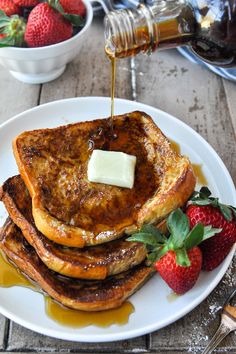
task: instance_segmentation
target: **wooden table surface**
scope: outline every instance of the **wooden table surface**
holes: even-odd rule
[[[189,62],[175,50],[171,50],[163,52],[155,53],[149,57],[142,55],[132,59],[119,60],[117,75],[116,96],[148,104],[170,113],[189,125],[208,141],[221,157],[235,182],[236,178],[236,152],[235,143],[236,121],[236,85],[219,77],[200,66]],[[175,323],[154,333],[134,339],[110,343],[90,344],[58,340],[35,333],[12,322],[0,315],[0,352],[33,352],[37,351],[85,353],[140,353],[144,352],[176,354],[193,352],[200,353],[214,333],[219,323],[219,311],[226,295],[236,283],[236,262],[233,262],[227,273],[217,287],[205,301],[189,314]],[[104,52],[103,26],[101,18],[95,18],[92,25],[89,38],[83,46],[77,59],[68,65],[66,71],[58,80],[42,85],[30,85],[19,82],[13,78],[4,68],[0,67],[0,124],[16,114],[35,106],[51,101],[70,97],[89,96],[110,96],[110,66]],[[233,332],[221,344],[216,352],[236,353],[236,336]]]

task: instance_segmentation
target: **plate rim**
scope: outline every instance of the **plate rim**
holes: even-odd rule
[[[184,311],[180,310],[167,321],[163,320],[157,325],[153,324],[133,330],[131,329],[125,332],[103,334],[96,334],[92,333],[91,335],[83,334],[76,334],[76,336],[65,332],[65,337],[61,331],[50,328],[50,334],[48,328],[46,329],[27,321],[3,308],[0,303],[0,312],[5,316],[15,322],[25,327],[38,333],[59,339],[77,341],[91,343],[95,343],[130,339],[138,336],[147,334],[165,327],[183,317],[206,299],[218,284],[225,274],[230,264],[236,249],[236,243],[222,265],[218,273],[197,299],[184,307]],[[135,110],[138,110],[142,105],[142,110],[154,110],[158,113],[165,114],[170,120],[174,120],[180,127],[182,127],[198,137],[203,144],[208,148],[217,160],[223,170],[230,188],[235,191],[234,183],[227,168],[221,158],[213,148],[202,136],[186,123],[174,116],[160,109],[150,105],[135,101],[119,98],[115,98],[115,101],[123,102],[131,106],[137,106]],[[68,103],[83,100],[108,101],[111,97],[97,96],[85,96],[62,99],[53,101],[28,109],[16,115],[4,122],[0,126],[0,131],[8,125],[14,124],[14,122],[21,119],[24,115],[34,111],[44,109],[50,106],[56,106],[58,104]],[[233,196],[234,200],[236,201],[236,196]]]

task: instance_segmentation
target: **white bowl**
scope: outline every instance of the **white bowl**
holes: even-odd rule
[[[44,83],[58,78],[64,71],[67,63],[73,60],[79,53],[82,44],[88,32],[88,29],[91,24],[93,16],[93,12],[91,4],[89,0],[83,0],[87,11],[85,25],[79,33],[67,40],[53,45],[43,47],[31,48],[5,47],[0,48],[0,63],[17,79],[25,83],[36,84]]]

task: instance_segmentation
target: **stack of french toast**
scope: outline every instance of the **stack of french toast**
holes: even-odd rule
[[[70,308],[88,311],[97,311],[118,307],[148,279],[153,272],[153,267],[146,263],[147,251],[143,243],[126,241],[127,236],[139,230],[145,224],[160,225],[171,211],[184,205],[194,190],[195,178],[188,158],[181,156],[173,150],[168,140],[147,114],[138,111],[113,117],[111,134],[111,119],[100,119],[63,126],[57,128],[28,131],[17,136],[13,142],[13,151],[20,174],[10,178],[1,186],[0,197],[10,215],[0,233],[0,247],[13,264],[52,298]],[[88,163],[93,149],[124,152],[136,156],[135,180],[133,188],[124,188],[101,183],[89,182],[87,175]]]

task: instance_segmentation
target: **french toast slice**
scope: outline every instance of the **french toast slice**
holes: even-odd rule
[[[45,236],[59,244],[76,247],[83,247],[103,243],[119,238],[125,233],[133,233],[146,223],[155,224],[162,220],[173,210],[184,205],[194,190],[195,184],[195,177],[189,159],[180,155],[173,150],[168,140],[148,115],[142,112],[136,111],[127,114],[115,116],[113,120],[113,130],[111,135],[111,125],[110,119],[101,119],[73,124],[52,129],[44,129],[25,132],[15,138],[13,145],[13,150],[20,173],[32,197],[32,211],[36,226]],[[89,159],[94,148],[98,149],[124,152],[137,157],[134,188],[129,189],[97,183],[89,182],[87,178],[87,168]]]
[[[39,232],[35,226],[34,220],[32,214],[32,202],[28,191],[20,175],[9,178],[0,189],[0,200],[2,200],[12,220],[21,230],[24,236],[31,246],[33,246],[39,257],[49,268],[61,274],[72,277],[87,279],[103,279],[109,276],[123,272],[141,263],[145,258],[147,253],[146,248],[142,243],[125,241],[124,239],[115,240],[104,245],[100,245],[82,249],[76,248],[69,248],[55,243],[46,238],[43,234]]]
[[[9,219],[8,219],[0,232],[0,248],[17,268],[40,286],[42,290],[54,299],[67,307],[79,310],[90,311],[99,311],[118,307],[130,296],[143,285],[153,272],[153,268],[142,264],[126,272],[109,277],[104,280],[80,280],[63,276],[48,269],[40,259],[35,251],[26,240],[17,226]]]

